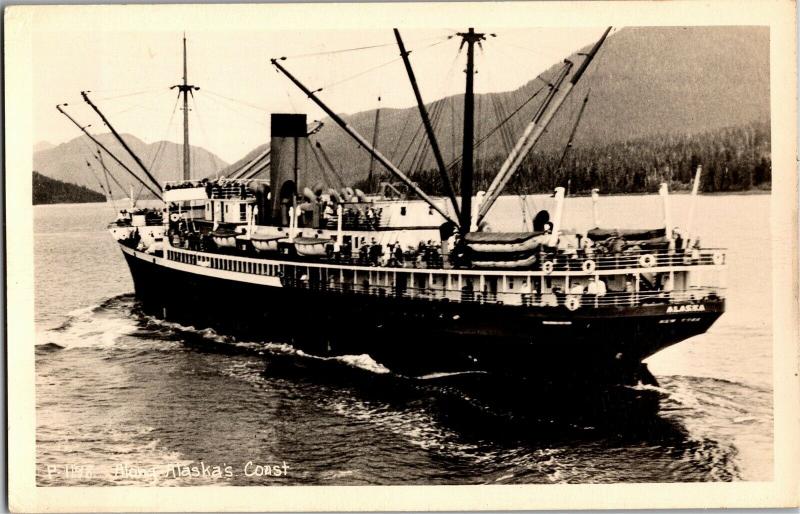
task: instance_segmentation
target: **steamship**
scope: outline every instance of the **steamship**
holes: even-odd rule
[[[491,232],[485,220],[503,189],[581,78],[607,37],[609,27],[576,68],[567,59],[535,115],[486,191],[473,193],[474,49],[486,36],[472,29],[458,34],[466,51],[466,82],[460,196],[449,179],[399,31],[394,31],[447,196],[431,197],[286,69],[283,57],[271,62],[395,178],[374,192],[310,183],[305,167],[311,130],[304,114],[272,114],[270,148],[229,177],[192,179],[189,173],[188,119],[184,136],[184,180],[163,184],[151,183],[164,208],[127,210],[109,228],[129,266],[138,299],[147,313],[186,324],[213,327],[248,338],[287,342],[309,354],[323,357],[366,354],[386,368],[408,376],[425,376],[435,373],[482,373],[546,381],[573,380],[622,384],[655,383],[642,360],[669,346],[706,331],[724,313],[724,250],[701,247],[690,226],[679,232],[671,223],[667,184],[660,185],[664,225],[633,230],[598,226],[581,234],[562,225],[563,212],[570,206],[563,187],[555,188],[549,208],[540,210],[525,232]],[[187,84],[185,65],[183,83],[177,86],[184,99],[197,87]],[[592,195],[595,216],[603,207],[596,189]],[[692,195],[696,198],[701,171],[698,167]],[[268,168],[268,178],[257,177]]]

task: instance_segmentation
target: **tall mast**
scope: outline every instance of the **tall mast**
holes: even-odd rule
[[[460,214],[460,230],[462,237],[471,231],[471,219],[474,164],[473,160],[474,144],[474,45],[485,39],[485,34],[476,32],[470,27],[466,33],[457,33],[462,39],[461,48],[466,44],[467,48],[466,85],[464,104],[463,152],[462,163],[461,186],[462,200]]]
[[[193,93],[194,90],[198,90],[201,88],[188,84],[187,57],[186,37],[184,32],[183,41],[183,79],[182,84],[172,86],[171,89],[178,88],[179,94],[183,94],[183,180],[191,180],[191,172],[190,153],[189,138],[188,95]]]
[[[435,133],[426,108],[423,101],[419,87],[416,80],[414,72],[408,57],[410,53],[405,47],[398,29],[394,28],[394,32],[409,79],[415,96],[422,121],[427,134],[440,175],[443,184],[446,192],[450,199],[457,217],[460,216],[459,208],[456,198],[455,192],[451,182],[436,138]]]

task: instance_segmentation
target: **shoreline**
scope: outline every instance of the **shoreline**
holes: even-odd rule
[[[704,193],[700,191],[699,196],[730,196],[739,195],[743,196],[758,195],[772,195],[772,189],[751,189],[743,191],[721,191]],[[40,206],[57,205],[91,205],[110,204],[111,202],[106,201],[104,202],[73,202],[43,203],[33,204],[34,207]],[[655,195],[659,193],[651,192],[635,192],[633,193],[610,193],[606,194],[600,193],[600,197],[640,196]],[[567,195],[567,198],[587,198],[591,196],[590,192]],[[682,190],[678,191],[671,191],[669,195],[688,195],[692,192],[688,190]],[[536,196],[549,195],[549,193],[531,193],[523,196]],[[517,197],[521,195],[508,194],[510,195],[500,195],[500,198],[505,197]],[[116,200],[126,200],[123,198]]]

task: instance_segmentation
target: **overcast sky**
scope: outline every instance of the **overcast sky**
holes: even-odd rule
[[[311,120],[321,118],[320,110],[269,64],[270,57],[290,56],[283,64],[312,90],[322,87],[321,97],[338,113],[351,113],[375,108],[380,95],[382,107],[406,107],[414,105],[414,99],[391,29],[352,31],[220,31],[188,32],[189,81],[199,87],[190,116],[191,143],[206,148],[230,163],[268,139],[268,113],[273,112],[306,112]],[[118,131],[132,134],[149,143],[163,139],[181,142],[182,112],[175,107],[176,92],[168,87],[181,82],[181,32],[50,31],[33,33],[34,140],[58,144],[80,135],[77,129],[55,110],[56,103],[69,102],[68,110],[83,124],[91,123],[95,132],[107,131],[80,97],[80,91],[87,89]],[[517,88],[553,64],[596,39],[603,32],[603,27],[572,29],[508,29],[476,27],[498,35],[487,40],[477,55],[476,92],[503,91]],[[426,102],[463,91],[465,55],[458,53],[459,38],[446,39],[459,28],[412,30],[400,28]],[[372,45],[384,46],[351,52],[315,54]]]

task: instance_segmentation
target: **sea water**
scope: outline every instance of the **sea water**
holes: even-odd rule
[[[36,395],[37,484],[44,486],[81,485],[275,485],[585,483],[771,480],[773,459],[771,274],[770,270],[769,195],[700,196],[694,222],[704,247],[727,247],[729,268],[727,311],[709,332],[662,351],[646,361],[659,382],[660,410],[654,418],[620,425],[611,430],[580,423],[551,430],[516,424],[515,420],[438,383],[398,376],[366,354],[322,361],[279,341],[243,341],[205,328],[181,326],[146,316],[139,311],[124,258],[104,227],[116,215],[109,204],[36,206],[35,225]],[[623,228],[650,227],[662,224],[661,200],[656,196],[602,197],[598,206],[602,226]],[[539,208],[553,208],[548,197],[503,197],[490,218],[496,229],[520,230]],[[563,226],[584,229],[593,225],[590,198],[569,198],[564,211]],[[689,196],[671,196],[674,226],[688,224]]]

